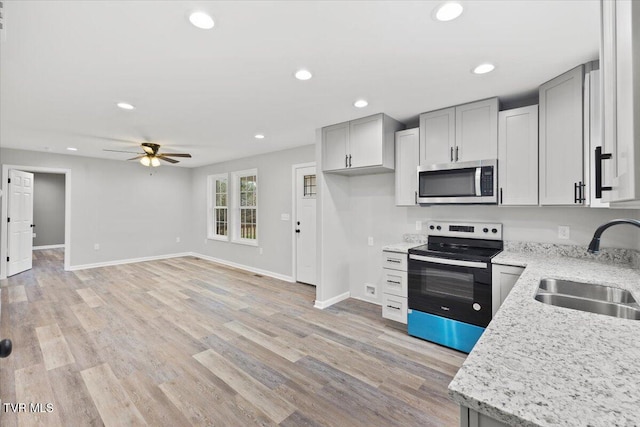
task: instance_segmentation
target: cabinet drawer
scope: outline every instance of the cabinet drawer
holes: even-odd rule
[[[407,287],[407,272],[403,271],[393,270],[385,268],[383,271],[383,275],[382,292],[384,293],[406,298],[408,294]]]
[[[407,271],[407,254],[393,252],[389,252],[383,251],[383,260],[382,264],[383,268],[386,268],[403,271]]]
[[[382,297],[383,302],[382,309],[382,317],[388,319],[396,321],[402,323],[407,324],[407,298],[395,296],[396,295],[383,294]]]

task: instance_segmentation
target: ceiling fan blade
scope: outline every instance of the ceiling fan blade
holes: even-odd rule
[[[191,158],[192,157],[191,154],[185,153],[162,153],[158,155],[164,156],[179,157]]]
[[[160,159],[168,162],[171,163],[176,164],[174,163],[179,163],[179,161],[166,157],[164,156],[166,155],[157,155],[156,157]]]
[[[148,146],[143,144],[142,146],[141,144],[142,149],[146,152],[145,153],[152,155],[154,154],[154,151],[152,147]]]
[[[114,152],[128,153],[133,154],[138,154],[140,153],[129,151],[115,150],[107,149],[103,149],[103,151]]]
[[[146,157],[146,154],[143,154],[129,159],[127,159],[128,161],[131,160],[138,160],[144,157]]]

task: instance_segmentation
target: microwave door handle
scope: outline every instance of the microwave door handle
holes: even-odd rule
[[[481,181],[481,167],[477,167],[475,171],[475,195],[478,196],[482,196]]]
[[[441,258],[410,254],[409,259],[440,264],[458,266],[464,267],[479,268],[487,268],[487,264],[482,262],[475,262],[471,261],[457,260],[445,258]]]

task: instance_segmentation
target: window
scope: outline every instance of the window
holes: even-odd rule
[[[316,175],[304,175],[304,198],[315,198],[316,194]]]
[[[257,170],[253,169],[248,171],[234,172],[234,188],[233,193],[236,198],[234,203],[236,214],[234,229],[233,241],[241,243],[253,244],[257,244]]]
[[[212,239],[224,240],[228,240],[229,223],[228,218],[228,179],[227,174],[214,175],[209,176],[208,191],[209,207],[208,212],[208,237]]]
[[[208,176],[208,238],[257,246],[258,232],[258,225],[257,218],[258,214],[257,169],[248,170],[222,174]]]

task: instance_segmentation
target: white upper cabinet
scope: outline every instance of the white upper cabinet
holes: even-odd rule
[[[421,114],[420,119],[420,165],[492,159],[497,159],[497,146],[498,98],[484,100],[435,111]]]
[[[394,170],[394,138],[395,132],[403,128],[402,124],[383,114],[378,114],[352,121],[329,126],[322,129],[322,171],[351,175],[356,174],[390,172]]]
[[[453,152],[455,145],[455,107],[444,109],[422,114],[420,116],[420,165],[426,165],[451,162],[453,161]]]
[[[456,146],[454,150],[454,161],[467,161],[491,159],[497,159],[498,143],[498,98],[493,98],[462,105],[455,108],[456,114]]]
[[[602,186],[611,188],[602,192],[603,200],[613,202],[630,202],[637,206],[640,199],[640,4],[636,1],[622,0],[602,0],[601,5],[602,30],[601,67],[603,90],[602,110],[603,114],[603,151],[606,157],[599,162],[608,167],[608,175],[603,178]]]
[[[342,169],[349,166],[348,165],[347,145],[349,140],[349,122],[346,122],[326,127],[322,129],[323,153],[323,170],[328,171]]]
[[[583,123],[583,90],[584,66],[581,65],[541,85],[539,89],[539,105],[540,205],[584,205],[585,193],[584,188]]]
[[[498,163],[499,204],[517,206],[538,205],[538,105],[523,107],[499,112]]]
[[[419,128],[415,128],[396,132],[395,141],[395,202],[396,206],[415,206],[417,198],[417,170],[419,163]]]

